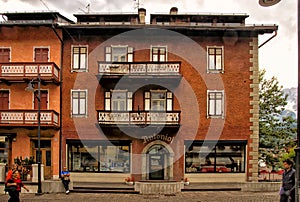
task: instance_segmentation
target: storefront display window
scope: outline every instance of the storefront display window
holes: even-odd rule
[[[236,173],[245,172],[245,155],[246,141],[193,141],[185,141],[186,152],[185,153],[185,172],[188,173]]]
[[[106,141],[87,141],[83,142],[79,141],[70,141],[67,142],[69,150],[68,154],[69,158],[69,165],[70,171],[96,172],[107,172],[130,173],[130,141],[124,141],[120,142],[118,141],[114,142]]]

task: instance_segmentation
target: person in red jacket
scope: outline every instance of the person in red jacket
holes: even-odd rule
[[[17,170],[18,166],[17,164],[13,164],[12,167],[8,172],[6,177],[6,181],[10,179],[12,179],[13,172]],[[20,174],[18,177],[20,178]]]
[[[20,202],[20,198],[19,193],[21,192],[21,188],[22,186],[25,190],[29,191],[29,190],[22,182],[20,178],[20,176],[18,170],[14,170],[13,172],[12,170],[12,178],[8,179],[6,182],[6,187],[7,187],[10,198],[9,198],[8,202]]]

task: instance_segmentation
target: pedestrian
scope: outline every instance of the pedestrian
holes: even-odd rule
[[[289,159],[283,160],[284,172],[282,176],[282,186],[280,190],[280,202],[291,202],[295,202],[295,169],[293,169],[293,161]],[[290,201],[289,200],[290,198]]]
[[[68,194],[69,194],[70,191],[69,190],[70,177],[70,173],[67,169],[67,167],[63,167],[63,170],[61,172],[61,179],[67,195]]]
[[[6,177],[6,181],[12,178],[12,176],[13,172],[17,170],[18,169],[18,165],[17,164],[13,164],[12,167],[8,172]],[[18,177],[20,178],[20,173]]]
[[[20,202],[20,196],[21,188],[22,186],[25,190],[29,191],[29,190],[22,182],[19,176],[20,176],[18,170],[14,170],[12,173],[12,177],[6,181],[6,191],[8,191],[10,197],[8,201],[9,202]]]

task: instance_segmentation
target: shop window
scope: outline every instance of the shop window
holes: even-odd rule
[[[207,116],[210,118],[224,118],[224,95],[223,91],[208,91],[208,103]]]
[[[72,116],[83,116],[87,115],[87,91],[83,90],[72,90],[71,94],[72,96]]]
[[[119,142],[101,141],[87,141],[83,142],[75,141],[68,141],[69,155],[69,165],[70,171],[95,172],[99,172],[126,173],[130,173],[130,142],[126,141]]]
[[[207,47],[207,68],[208,72],[213,73],[225,72],[224,71],[223,63],[224,53],[223,47]]]
[[[6,136],[0,136],[0,162],[9,164],[9,154],[11,151],[11,143],[8,137]]]
[[[0,48],[0,63],[5,63],[10,62],[10,48]]]
[[[72,70],[75,71],[86,71],[87,69],[87,58],[88,50],[86,46],[82,46],[78,47],[74,46],[73,48],[72,46]]]
[[[195,141],[193,142],[189,141],[185,141],[186,152],[185,153],[185,172],[188,173],[241,173],[245,172],[245,163],[246,159],[245,155],[246,141],[221,141],[215,142],[211,141]]]

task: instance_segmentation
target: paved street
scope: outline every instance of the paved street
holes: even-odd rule
[[[99,201],[104,202],[131,202],[135,201],[142,202],[186,202],[184,201],[193,202],[211,202],[209,201],[218,202],[274,202],[279,201],[279,197],[277,192],[252,192],[230,191],[205,191],[201,192],[184,192],[180,193],[175,196],[155,195],[149,195],[127,194],[90,193],[71,193],[67,195],[61,193],[57,194],[44,194],[40,196],[36,196],[35,194],[21,194],[21,202],[95,202]],[[0,201],[3,202],[8,200],[9,196],[1,194],[0,197]]]

